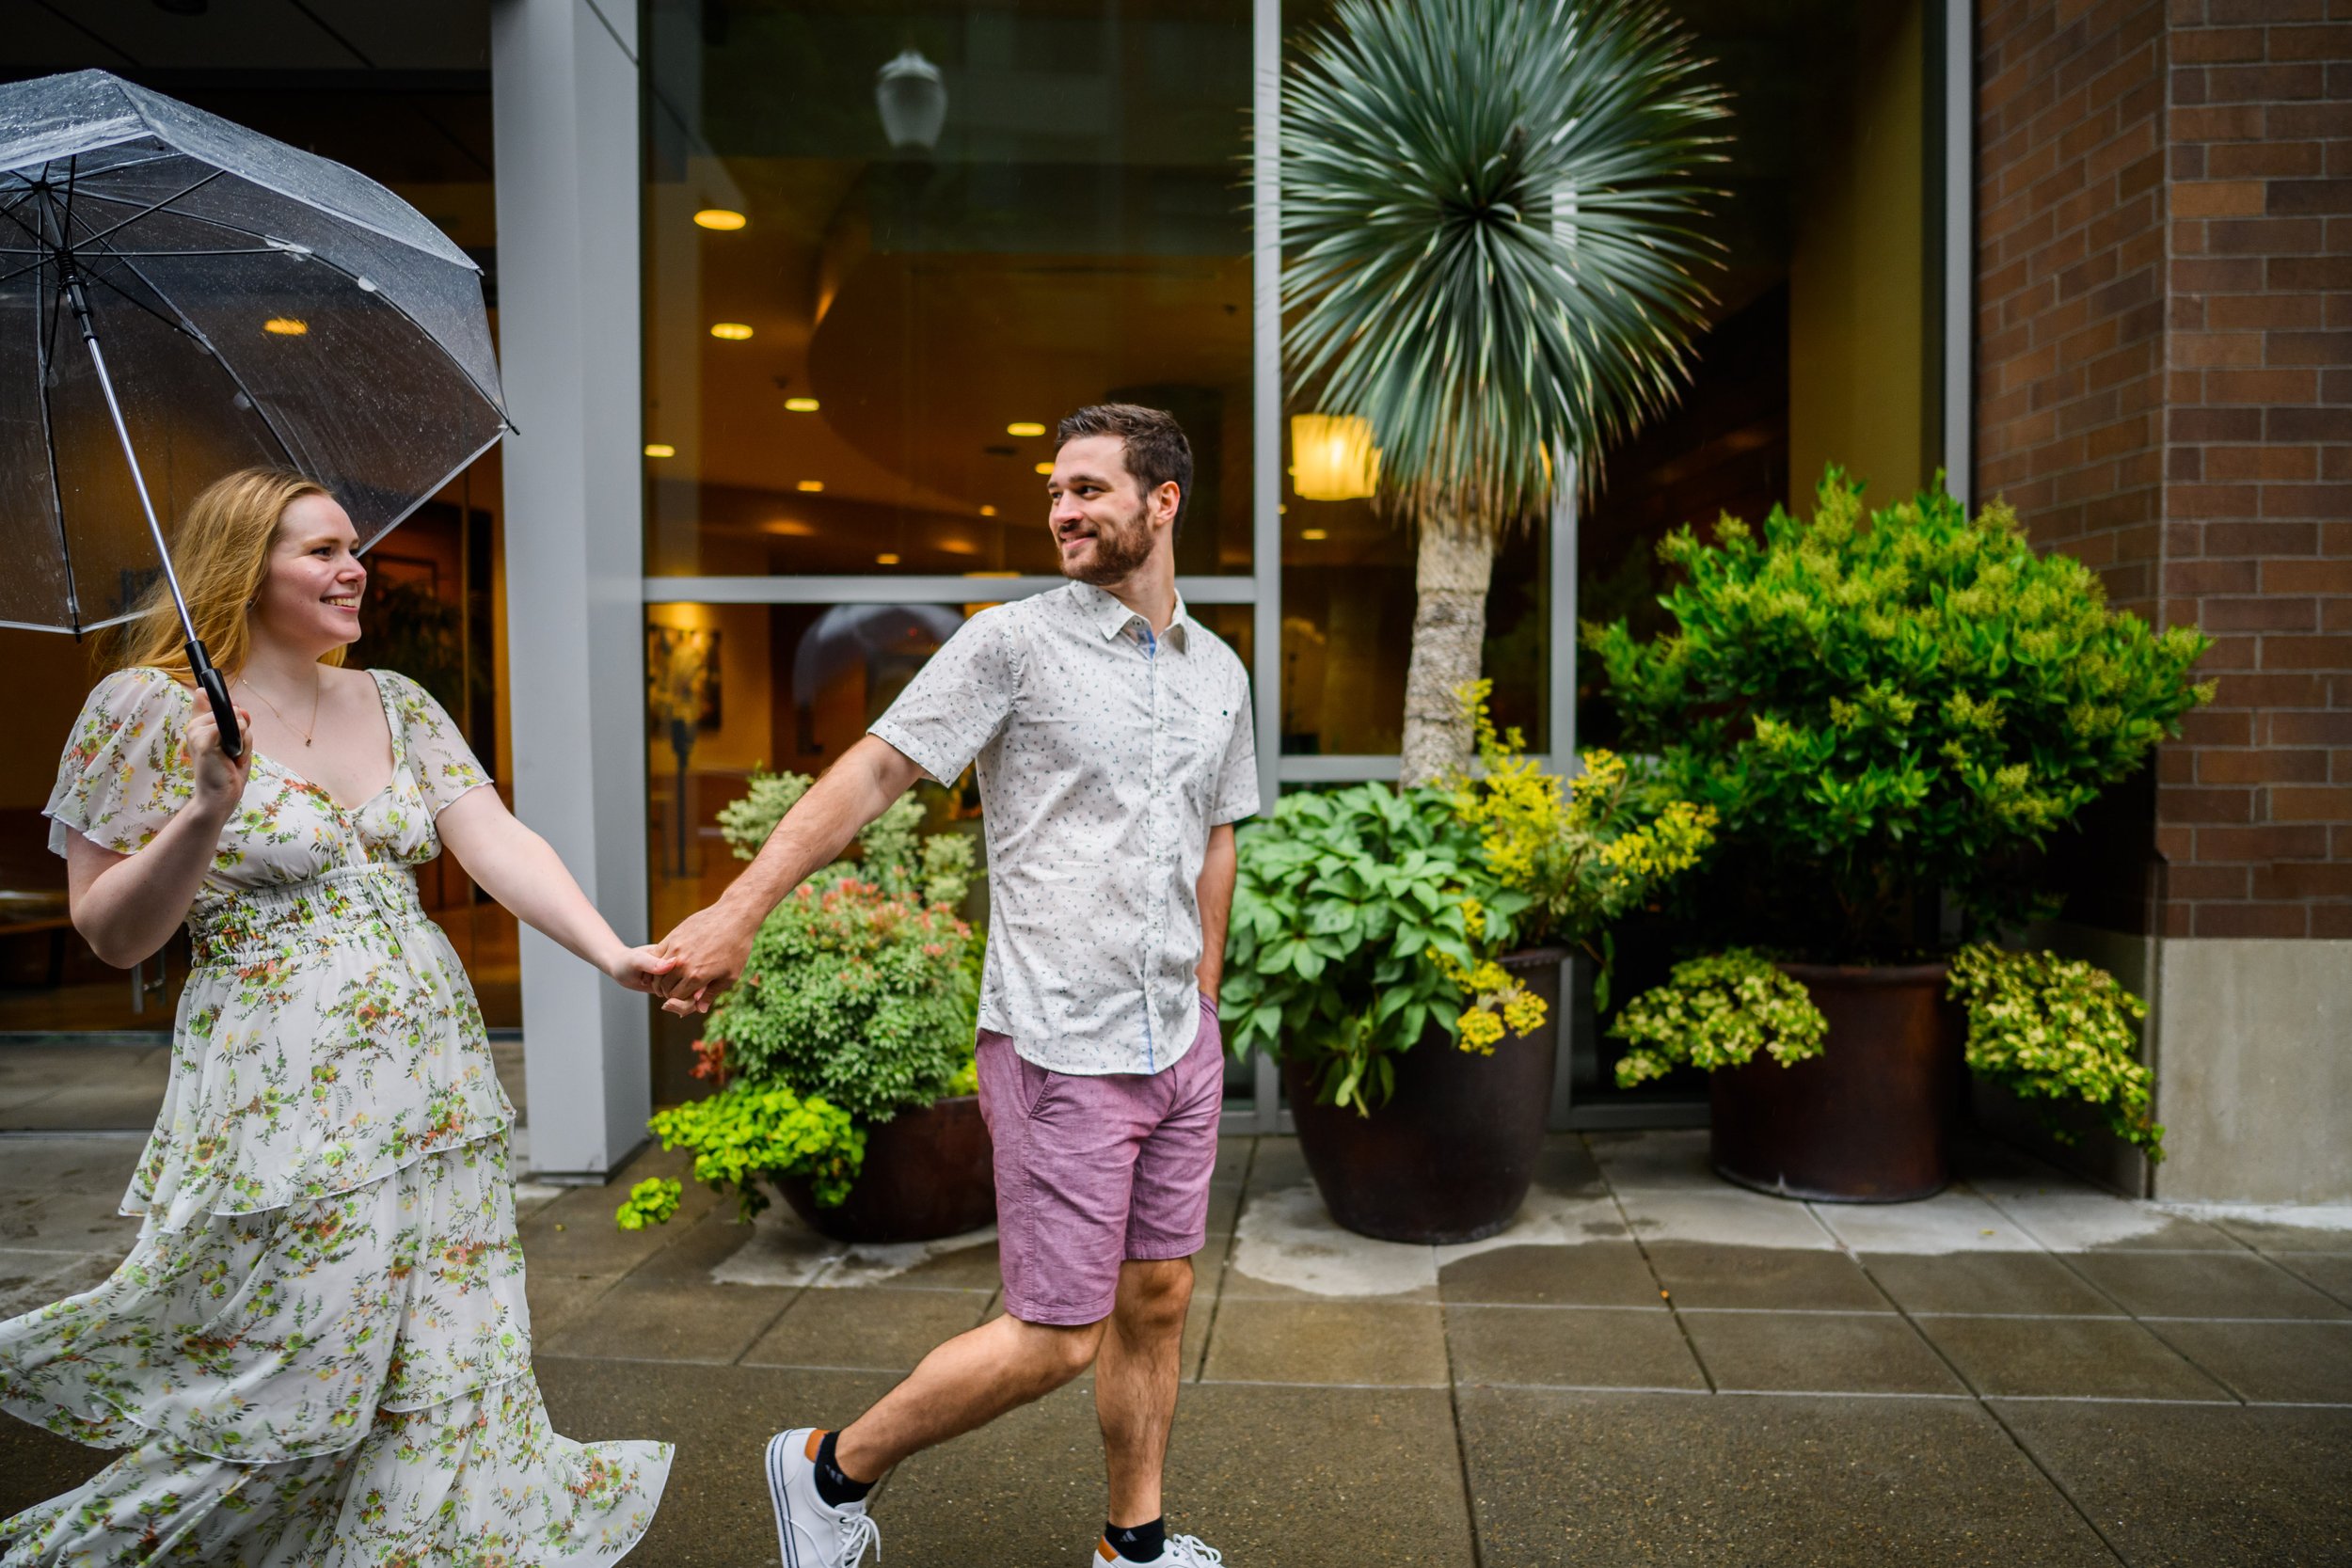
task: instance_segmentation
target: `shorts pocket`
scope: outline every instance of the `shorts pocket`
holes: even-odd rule
[[[1020,1070],[1025,1117],[1033,1119],[1046,1101],[1058,1076],[1049,1069],[1015,1053]]]

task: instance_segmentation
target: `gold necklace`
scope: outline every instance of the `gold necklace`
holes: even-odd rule
[[[310,732],[303,732],[298,726],[294,726],[268,697],[241,674],[237,679],[247,690],[260,697],[283,724],[302,735],[306,748],[311,746],[315,730],[322,689],[320,686],[314,684],[314,697]]]

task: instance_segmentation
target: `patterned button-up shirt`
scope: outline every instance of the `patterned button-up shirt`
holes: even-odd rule
[[[942,784],[977,761],[987,842],[990,914],[979,1026],[1009,1037],[1022,1057],[1053,1070],[1077,1074],[1155,1073],[1176,1063],[1192,1045],[1199,1024],[1196,969],[1202,951],[1198,889],[1210,828],[1252,815],[1259,807],[1248,683],[1239,657],[1178,603],[1173,622],[1160,634],[1106,591],[1078,582],[976,614],[925,665],[871,731]]]

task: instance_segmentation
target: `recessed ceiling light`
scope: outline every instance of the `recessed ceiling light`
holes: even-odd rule
[[[266,320],[263,325],[264,333],[281,336],[305,336],[309,329],[307,322],[301,319],[278,317]]]
[[[1029,421],[1014,421],[1006,427],[1007,434],[1016,437],[1036,437],[1044,436],[1046,427],[1041,422]]]
[[[895,552],[882,552],[878,554],[875,559],[877,564],[887,566],[900,564],[900,556]]]
[[[969,570],[961,575],[969,578],[1013,578],[1021,575],[1017,570],[1002,569]]]
[[[733,231],[742,230],[748,222],[743,213],[723,208],[707,208],[693,214],[693,222],[700,227],[716,231]]]
[[[798,519],[781,518],[761,525],[762,531],[771,534],[791,537],[805,537],[814,536],[818,531],[810,524]]]
[[[955,555],[969,555],[978,553],[979,548],[978,545],[969,540],[959,538],[949,538],[940,542],[939,547],[945,552]]]
[[[984,517],[993,517],[998,515],[998,509],[992,504],[983,504],[978,509],[978,514]]]
[[[1327,531],[1320,528],[1309,528],[1301,531],[1300,535],[1302,540],[1317,542],[1328,539]]]
[[[710,336],[726,341],[737,341],[748,340],[754,335],[754,328],[747,324],[731,322],[718,322],[708,328]]]
[[[668,458],[675,455],[676,450],[673,444],[656,442],[646,444],[644,448],[644,456],[650,458]]]
[[[1050,476],[1054,470],[1054,465],[1050,462],[1040,462],[1034,466],[1034,471],[1041,475]]]
[[[818,493],[822,491],[825,487],[823,481],[814,480],[803,480],[797,482],[796,489],[804,493]]]
[[[787,411],[798,413],[818,412],[820,407],[819,400],[814,397],[804,396],[787,398],[785,404]]]

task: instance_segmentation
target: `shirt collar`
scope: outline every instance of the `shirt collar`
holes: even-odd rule
[[[1123,632],[1130,624],[1145,620],[1104,588],[1075,580],[1072,585],[1074,601],[1082,613],[1106,641]],[[1182,652],[1188,641],[1190,621],[1187,609],[1180,592],[1176,594],[1173,617],[1163,638]]]

